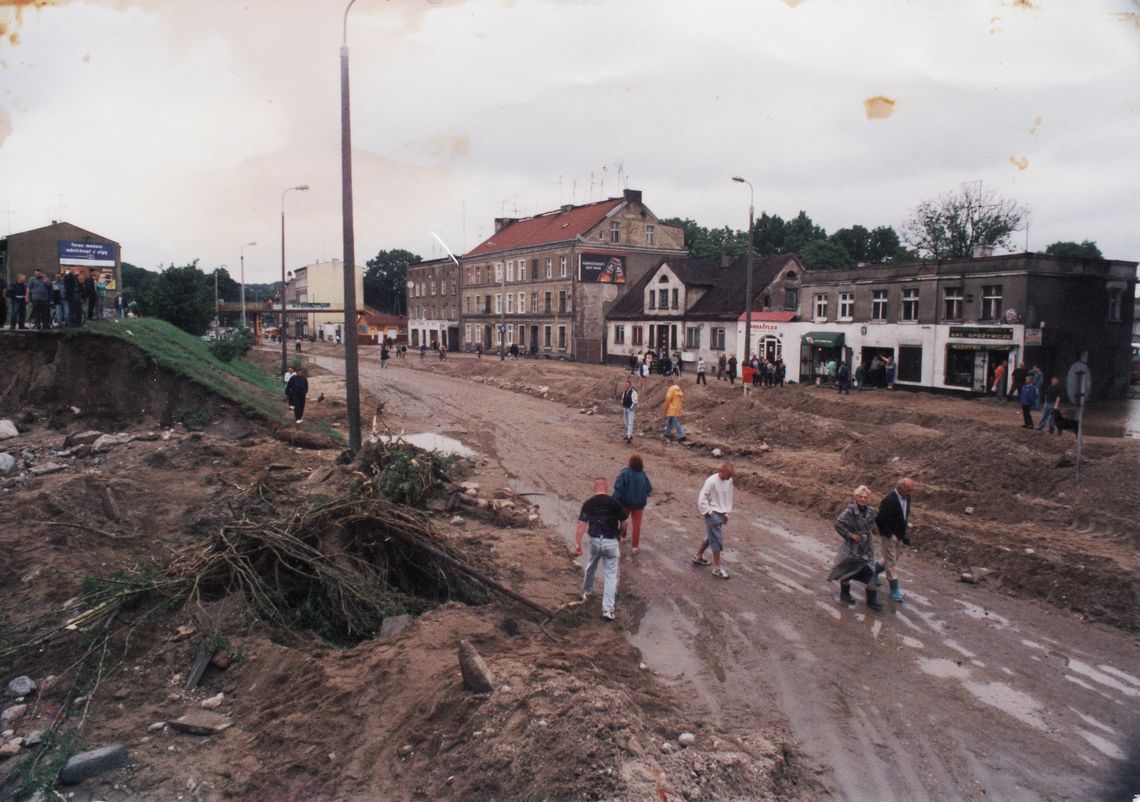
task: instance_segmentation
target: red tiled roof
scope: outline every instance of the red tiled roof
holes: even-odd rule
[[[796,315],[796,311],[759,311],[753,310],[751,317],[751,322],[789,322],[793,321]],[[737,320],[741,321],[745,321],[746,317],[746,312],[742,312]]]
[[[603,220],[611,212],[625,202],[625,198],[612,198],[607,200],[581,206],[575,206],[566,211],[559,210],[521,219],[509,224],[464,255],[470,257],[501,251],[569,240],[579,235],[583,235]]]

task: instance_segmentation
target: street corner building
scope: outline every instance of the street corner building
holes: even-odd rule
[[[76,271],[81,283],[89,274],[98,282],[101,278],[105,283],[109,301],[104,312],[114,309],[113,301],[122,290],[121,259],[121,244],[105,236],[67,222],[53,221],[50,225],[12,234],[0,240],[0,266],[6,287],[19,273],[30,277],[35,269],[42,270],[50,279],[64,269]]]

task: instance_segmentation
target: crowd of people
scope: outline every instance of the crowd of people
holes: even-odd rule
[[[35,269],[30,279],[24,274],[17,274],[4,291],[0,300],[0,328],[6,323],[10,330],[36,329],[45,330],[57,327],[80,326],[89,320],[103,318],[108,294],[108,286],[102,274],[96,275],[90,270],[81,276],[78,270],[65,269],[49,278],[41,269]],[[114,300],[116,314],[121,319],[126,316],[126,297],[119,293]]]
[[[1046,383],[1045,374],[1037,364],[1028,369],[1025,362],[1020,362],[1013,371],[1007,388],[1005,363],[999,363],[994,370],[990,390],[996,401],[1004,403],[1015,397],[1021,408],[1023,428],[1042,430],[1048,428],[1050,434],[1061,434],[1064,429],[1072,427],[1076,423],[1066,420],[1061,410],[1063,391],[1059,377],[1054,376]],[[1042,412],[1039,422],[1035,425],[1031,414],[1036,411]]]

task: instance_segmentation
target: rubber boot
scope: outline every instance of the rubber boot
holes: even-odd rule
[[[886,570],[882,563],[876,562],[874,569],[874,576],[872,584],[875,588],[881,587],[881,581],[878,576]]]
[[[873,610],[878,611],[883,609],[883,605],[879,602],[877,597],[878,591],[871,589],[869,586],[866,591],[866,602],[868,607]]]
[[[854,605],[856,602],[855,598],[852,596],[849,583],[843,582],[841,585],[841,590],[839,598],[841,602],[850,605]]]
[[[890,592],[890,596],[893,601],[900,603],[904,601],[903,597],[900,591],[899,580],[889,580]]]

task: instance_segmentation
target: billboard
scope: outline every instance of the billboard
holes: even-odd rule
[[[59,240],[57,242],[60,266],[107,267],[115,268],[115,243],[97,242],[84,242]]]
[[[625,256],[621,255],[600,253],[582,253],[579,258],[579,280],[583,282],[626,284]]]

